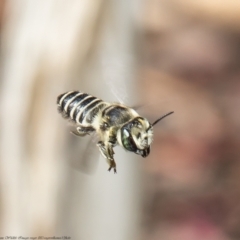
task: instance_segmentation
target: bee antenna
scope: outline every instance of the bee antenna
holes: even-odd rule
[[[158,119],[153,123],[152,124],[153,127],[155,125],[164,118],[174,113],[174,111],[173,111],[171,112],[170,112],[164,115]]]

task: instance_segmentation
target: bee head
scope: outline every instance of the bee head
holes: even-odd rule
[[[151,124],[145,119],[141,117],[137,117],[132,120],[121,127],[118,133],[118,141],[120,145],[121,145],[128,151],[134,152],[144,157],[148,156],[150,152],[150,144],[152,143],[153,137],[153,128]]]
[[[159,118],[153,123],[152,124],[146,119],[141,117],[137,117],[123,125],[119,130],[117,134],[117,139],[119,144],[125,148],[128,151],[134,152],[144,157],[148,156],[150,152],[150,146],[153,140],[153,126],[166,117],[174,113],[173,111],[166,114]]]

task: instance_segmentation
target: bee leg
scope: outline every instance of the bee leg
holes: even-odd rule
[[[82,137],[86,135],[86,132],[85,134],[81,134],[77,131],[71,131],[72,134],[79,137]]]
[[[117,173],[116,168],[116,163],[113,157],[114,152],[112,147],[113,146],[109,144],[109,149],[108,147],[109,153],[109,155],[112,157],[107,159],[108,161],[109,166],[110,166],[108,170],[109,171],[111,171],[112,167],[113,168],[115,175]]]
[[[109,142],[107,145],[105,144],[101,141],[97,143],[97,147],[98,146],[100,151],[103,156],[107,161],[109,165],[109,167],[108,171],[111,171],[112,168],[114,171],[114,173],[117,173],[116,168],[116,162],[114,160],[114,156],[113,158],[114,152],[111,144]]]
[[[78,127],[77,126],[76,131],[72,131],[70,132],[76,136],[78,136],[82,137],[88,135],[92,132],[96,130],[95,129],[91,127]]]

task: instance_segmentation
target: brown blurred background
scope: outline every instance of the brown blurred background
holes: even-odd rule
[[[0,237],[10,236],[37,237],[60,237],[67,236],[72,239],[89,240],[234,240],[240,239],[240,113],[237,108],[240,101],[240,1],[221,1],[137,0],[130,1],[104,0],[67,1],[61,0],[1,0],[0,5],[0,156]],[[108,101],[123,101],[130,106],[140,105],[139,112],[153,121],[170,110],[176,112],[162,121],[154,128],[154,141],[150,155],[146,160],[117,147],[115,156],[118,166],[118,175],[109,173],[104,159],[95,154],[95,146],[89,150],[89,138],[80,139],[69,134],[68,123],[57,113],[56,99],[59,94],[72,89],[84,91]]]

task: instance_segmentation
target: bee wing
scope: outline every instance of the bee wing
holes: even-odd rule
[[[108,42],[104,48],[104,52],[101,55],[101,67],[105,83],[110,90],[114,97],[114,99],[123,104],[127,104],[131,102],[131,98],[132,94],[130,94],[131,90],[131,86],[133,82],[134,77],[133,64],[133,55],[122,52],[116,49],[116,46]],[[106,41],[110,41],[109,39]]]
[[[96,145],[97,140],[97,136],[93,132],[93,134],[82,137],[77,136],[73,134],[70,134],[69,140],[71,151],[69,158],[69,163],[71,167],[80,171],[87,174],[93,174],[96,170],[98,165],[98,161],[100,156],[100,153]]]

